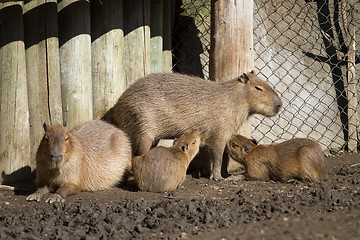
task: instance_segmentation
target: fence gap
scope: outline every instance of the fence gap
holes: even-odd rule
[[[151,70],[151,74],[152,73],[162,72],[163,64],[163,60],[162,56],[163,50],[163,39],[162,35],[163,31],[163,0],[153,0],[151,1],[150,10],[150,23],[151,29],[150,34],[151,32],[150,45]]]
[[[172,70],[172,42],[171,44],[172,36],[172,1],[168,1],[166,0],[164,1],[163,2],[163,21],[162,19],[163,25],[163,30],[162,34],[163,42],[163,61],[162,59],[163,65],[163,72],[171,72]]]

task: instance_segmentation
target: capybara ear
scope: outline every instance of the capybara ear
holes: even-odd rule
[[[247,144],[244,146],[244,150],[247,154],[248,153],[250,152],[252,148],[251,145]]]
[[[184,144],[182,147],[182,150],[185,152],[189,151],[188,150],[188,144]]]
[[[255,139],[251,139],[251,142],[256,145],[258,145],[258,143]]]
[[[249,80],[249,76],[245,73],[243,73],[243,76],[246,84]]]
[[[67,121],[65,121],[63,126],[64,126],[66,129],[68,125]]]
[[[178,141],[178,139],[176,137],[173,142],[173,147]]]
[[[43,126],[45,133],[49,127],[49,125],[45,122],[44,122]]]
[[[237,78],[238,81],[243,83],[247,83],[249,80],[249,78],[247,74],[243,73],[242,75]]]

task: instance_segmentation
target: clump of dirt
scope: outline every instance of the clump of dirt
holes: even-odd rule
[[[329,170],[329,180],[313,183],[294,180],[287,183],[250,181],[233,181],[217,182],[202,178],[197,180],[189,177],[181,188],[173,192],[159,193],[138,192],[133,182],[126,183],[117,188],[93,193],[85,192],[66,198],[65,203],[48,204],[43,202],[28,202],[24,199],[30,192],[25,189],[16,187],[16,191],[0,190],[0,239],[145,239],[231,239],[241,237],[241,239],[312,239],[356,239],[360,233],[360,173],[359,154],[341,156],[327,159]]]

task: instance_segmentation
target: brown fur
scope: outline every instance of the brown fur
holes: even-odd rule
[[[220,173],[223,153],[226,144],[234,133],[235,135],[240,127],[252,114],[261,114],[268,117],[276,115],[280,110],[282,103],[280,98],[268,84],[252,73],[248,73],[230,81],[218,82],[207,81],[203,79],[175,73],[160,73],[149,75],[137,81],[124,92],[114,107],[106,113],[103,119],[116,125],[130,136],[134,145],[134,155],[144,155],[151,147],[156,145],[161,138],[170,139],[178,137],[185,131],[199,130],[203,145],[209,149],[211,158],[213,164],[212,179],[221,180],[222,178]]]
[[[195,157],[199,150],[200,140],[199,132],[190,132],[184,134],[177,140],[175,140],[174,146],[170,147],[159,146],[152,149],[142,156],[138,156],[133,159],[132,170],[136,183],[141,191],[159,192],[172,191],[179,187],[184,182],[186,175],[186,170],[191,160]]]
[[[233,159],[244,165],[246,172],[248,178],[263,181],[276,180],[284,182],[290,179],[299,179],[313,181],[325,180],[328,174],[327,172],[326,161],[320,146],[318,143],[312,140],[303,138],[296,138],[280,143],[265,145],[257,145],[254,141],[240,135],[237,135],[232,137],[227,146],[227,152]]]
[[[48,192],[56,192],[47,201],[51,202],[56,201],[62,201],[67,196],[78,193],[80,191],[95,191],[105,189],[115,185],[120,181],[124,174],[126,169],[130,171],[131,165],[131,144],[126,134],[119,129],[103,121],[97,120],[84,123],[76,127],[72,130],[68,132],[65,126],[55,125],[48,127],[44,124],[45,134],[39,146],[36,157],[37,171],[36,181],[39,188],[36,192],[26,199],[39,201],[42,195]]]

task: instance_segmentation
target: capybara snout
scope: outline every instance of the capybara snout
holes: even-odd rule
[[[275,105],[275,111],[277,114],[280,110],[282,106],[282,101],[280,98],[276,100]]]
[[[179,139],[175,138],[173,146],[176,147],[180,148],[185,152],[186,152],[189,157],[189,159],[193,159],[197,154],[199,150],[200,144],[201,146],[200,133],[197,131],[191,131],[193,132],[188,132],[183,134]]]
[[[66,128],[66,127],[59,125],[55,125],[51,127],[50,128],[48,124],[44,123],[45,137],[44,135],[45,142],[44,147],[48,149],[47,150],[49,155],[49,159],[51,162],[50,168],[58,168],[61,166],[67,146],[66,145],[68,144],[69,140],[68,132]]]
[[[282,102],[280,98],[278,98],[274,100],[273,114],[270,116],[268,117],[274,116],[279,112],[282,106]]]
[[[275,116],[280,110],[282,106],[282,100],[269,84],[268,84],[251,72],[243,75],[249,82],[249,97],[248,95],[250,106],[250,114],[260,114],[269,117]]]

